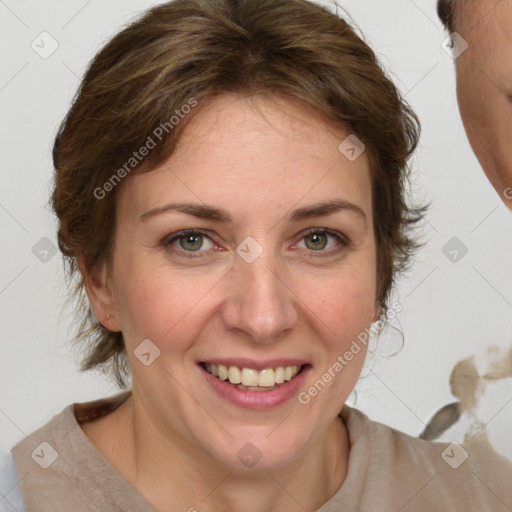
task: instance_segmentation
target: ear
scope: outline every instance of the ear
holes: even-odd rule
[[[117,320],[117,315],[114,296],[112,292],[112,287],[109,281],[107,266],[106,261],[92,269],[87,270],[82,257],[78,257],[78,263],[84,282],[88,298],[97,320],[106,328],[111,331],[121,331],[121,326]]]

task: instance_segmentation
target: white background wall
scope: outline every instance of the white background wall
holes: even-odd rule
[[[468,145],[456,103],[453,59],[440,47],[446,36],[435,13],[435,0],[341,0],[341,5],[349,12],[421,120],[423,128],[420,146],[413,161],[417,199],[433,201],[423,236],[428,245],[420,251],[409,276],[401,281],[396,294],[405,308],[398,318],[405,338],[404,348],[393,358],[377,357],[371,373],[358,384],[357,407],[372,418],[415,436],[420,434],[431,415],[442,406],[454,400],[449,388],[449,375],[455,363],[475,353],[481,358],[489,345],[512,346],[512,216],[487,181]],[[31,252],[34,245],[45,236],[56,244],[56,224],[47,204],[51,188],[51,146],[59,123],[67,110],[85,67],[98,49],[135,14],[159,2],[136,0],[110,0],[106,2],[79,0],[58,1],[8,0],[0,2],[0,34],[2,50],[0,73],[1,142],[0,187],[0,340],[0,452],[4,452],[71,403],[91,400],[120,392],[114,384],[93,373],[79,374],[78,356],[72,353],[67,334],[71,319],[61,314],[66,292],[59,252],[44,264]],[[490,387],[480,412],[494,446],[512,458],[512,439],[508,433],[512,424],[512,378]],[[46,61],[32,50],[31,42],[43,31],[48,31],[60,46]],[[450,262],[441,250],[454,235],[466,245],[469,252],[457,263]],[[388,330],[382,351],[401,342],[400,335]],[[451,430],[452,439],[460,440],[462,430]]]

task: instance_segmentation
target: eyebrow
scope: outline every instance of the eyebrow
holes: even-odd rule
[[[233,224],[233,217],[225,210],[212,206],[202,204],[190,203],[172,203],[152,209],[141,215],[141,221],[145,221],[156,216],[172,211],[176,211],[188,214],[201,219],[210,220],[226,224]],[[291,222],[297,222],[309,219],[331,215],[338,212],[346,211],[355,213],[362,218],[366,227],[367,219],[365,213],[359,206],[345,200],[339,199],[334,199],[320,202],[315,204],[293,210],[286,218]]]

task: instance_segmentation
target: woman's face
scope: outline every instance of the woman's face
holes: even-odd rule
[[[366,352],[365,347],[338,371],[332,369],[362,331],[378,318],[376,302],[376,261],[369,168],[365,153],[352,162],[337,148],[348,134],[335,133],[296,103],[275,98],[246,100],[234,95],[223,95],[202,108],[188,126],[173,156],[164,164],[147,173],[129,176],[119,189],[116,230],[111,277],[113,323],[104,325],[122,330],[133,375],[133,402],[171,439],[208,454],[222,464],[241,467],[247,464],[247,456],[259,458],[258,468],[279,467],[297,458],[333,421],[357,382]],[[284,367],[306,365],[304,371],[271,391],[242,391],[206,372],[201,362],[238,366],[246,378],[269,378],[272,372],[256,373],[260,369]],[[314,214],[313,205],[337,200],[340,208]],[[316,393],[308,391],[318,379],[323,380]],[[328,234],[306,232],[309,228],[330,230]],[[201,230],[194,236],[179,234],[188,229]],[[178,203],[190,213],[170,208]]]

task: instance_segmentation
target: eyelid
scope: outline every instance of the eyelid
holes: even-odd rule
[[[336,239],[343,248],[347,248],[353,245],[352,241],[344,233],[326,228],[312,227],[302,231],[297,235],[298,240],[294,245],[300,242],[309,235],[316,234],[324,234]],[[207,230],[193,229],[187,229],[176,232],[164,238],[162,244],[166,247],[172,246],[172,243],[180,238],[190,235],[198,235],[203,236],[211,240],[215,244],[210,231]],[[191,255],[195,254],[208,253],[208,250],[188,251],[173,247],[171,251],[183,254],[185,258],[189,258],[200,257]],[[340,248],[328,251],[320,250],[316,251],[310,250],[311,253],[319,252],[319,257],[325,256],[325,257],[336,254],[341,249]]]
[[[173,233],[167,236],[163,239],[162,244],[165,247],[172,246],[173,242],[188,235],[199,235],[205,237],[209,239],[214,243],[215,243],[209,231],[205,230],[197,229],[187,229]],[[178,252],[187,253],[195,253],[208,252],[206,251],[185,251],[181,249],[173,249]]]
[[[351,245],[352,241],[343,233],[335,230],[331,230],[327,228],[309,228],[299,234],[300,237],[299,242],[304,238],[309,235],[318,233],[321,234],[326,234],[339,240],[343,244],[347,246]]]

